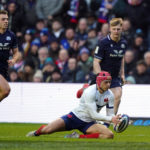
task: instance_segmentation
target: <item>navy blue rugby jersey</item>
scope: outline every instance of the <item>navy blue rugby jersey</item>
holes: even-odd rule
[[[108,36],[104,38],[104,39],[100,41],[97,47],[96,46],[94,57],[101,60],[101,61],[100,65],[102,70],[107,71],[110,73],[111,73],[112,78],[114,78],[118,77],[120,72],[122,60],[123,57],[127,48],[127,42],[123,39],[121,37],[120,41],[116,42],[112,40],[111,39],[109,34]]]
[[[6,30],[6,32],[2,34],[0,34],[0,68],[6,68],[6,69],[8,68],[8,64],[7,60],[9,59],[10,54],[10,50],[14,48],[17,48],[18,47],[17,43],[17,39],[14,33],[8,30]]]

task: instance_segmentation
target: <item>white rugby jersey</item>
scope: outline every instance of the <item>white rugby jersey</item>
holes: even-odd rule
[[[88,88],[84,90],[82,97],[81,96],[79,106],[72,111],[79,119],[83,121],[88,122],[99,120],[104,121],[111,121],[112,117],[113,115],[114,117],[114,96],[111,90],[106,91],[102,94],[99,92],[96,86],[96,84],[89,86]],[[106,106],[106,115],[103,115],[99,113],[99,112],[103,106]]]

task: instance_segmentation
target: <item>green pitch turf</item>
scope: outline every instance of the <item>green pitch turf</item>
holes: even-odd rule
[[[68,139],[64,138],[64,135],[71,132],[65,132],[57,133],[50,135],[43,136],[37,137],[25,137],[25,136],[29,131],[34,130],[40,127],[40,124],[18,124],[4,123],[0,123],[0,150],[150,150],[150,126],[145,127],[141,126],[129,126],[127,130],[122,133],[115,133],[115,136],[113,140],[104,139],[106,140],[98,139]]]

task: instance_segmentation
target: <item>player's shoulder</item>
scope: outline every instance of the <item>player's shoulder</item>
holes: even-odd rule
[[[121,37],[120,42],[126,45],[127,45],[127,40],[125,38]]]
[[[105,45],[109,43],[109,41],[108,36],[104,37],[103,39],[99,40],[98,44],[101,45]]]
[[[6,34],[11,36],[15,36],[15,33],[13,31],[9,30],[8,31],[7,29]]]
[[[91,97],[95,96],[96,92],[96,84],[94,84],[88,87],[88,88],[84,90],[84,94],[86,94],[88,96],[93,96]]]

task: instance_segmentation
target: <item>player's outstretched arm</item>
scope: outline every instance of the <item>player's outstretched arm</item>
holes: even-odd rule
[[[115,124],[115,125],[119,123],[120,123],[121,115],[119,114],[117,115],[112,117],[111,122]]]
[[[111,121],[112,120],[112,116],[108,116],[104,115],[101,114],[96,112],[96,105],[93,101],[93,104],[92,102],[90,103],[86,103],[86,106],[89,113],[92,119],[93,117],[94,120],[105,121]]]

